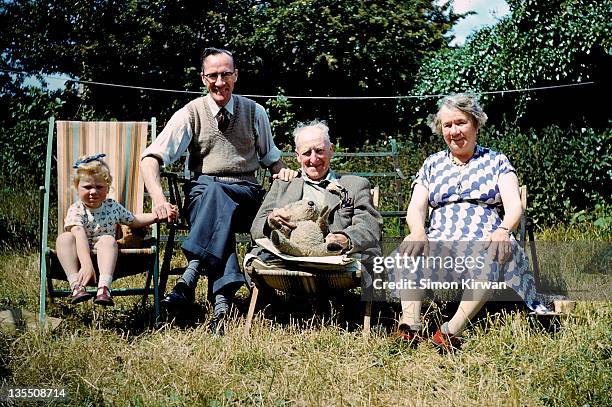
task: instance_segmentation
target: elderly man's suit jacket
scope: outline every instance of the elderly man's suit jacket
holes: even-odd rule
[[[374,206],[370,190],[370,183],[366,178],[350,175],[338,176],[338,183],[348,191],[348,196],[352,199],[353,205],[349,207],[341,207],[342,202],[340,196],[325,190],[325,204],[332,209],[329,219],[331,233],[341,233],[346,235],[351,239],[352,247],[348,253],[361,253],[363,260],[372,261],[372,256],[381,256],[380,241],[382,226],[382,217]],[[264,232],[268,216],[273,209],[283,207],[288,204],[302,199],[304,180],[300,176],[288,182],[276,180],[273,184],[254,220],[251,229],[251,233],[254,239],[267,237]]]

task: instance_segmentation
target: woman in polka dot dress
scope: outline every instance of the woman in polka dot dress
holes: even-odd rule
[[[397,333],[404,339],[413,341],[421,339],[421,304],[424,288],[437,288],[432,282],[446,282],[448,287],[464,289],[462,300],[454,316],[440,327],[432,338],[433,342],[445,349],[454,349],[460,344],[459,335],[470,320],[490,297],[497,283],[502,282],[517,293],[532,310],[541,311],[545,310],[536,300],[535,282],[525,255],[512,235],[522,214],[517,176],[513,167],[505,155],[475,144],[478,130],[486,121],[487,117],[472,94],[458,94],[441,99],[437,114],[432,117],[430,125],[434,133],[442,135],[449,149],[427,157],[413,184],[413,191],[407,214],[407,222],[411,232],[392,256],[428,259],[419,266],[414,263],[402,263],[389,270],[390,279],[397,281],[413,281],[412,285],[399,291],[402,307],[402,315]],[[429,228],[425,230],[425,221],[429,207],[432,208]]]

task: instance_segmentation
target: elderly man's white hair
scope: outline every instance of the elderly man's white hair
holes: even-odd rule
[[[315,119],[307,123],[302,122],[297,125],[293,132],[294,144],[297,150],[299,136],[304,129],[310,128],[314,128],[320,130],[323,135],[326,145],[330,145],[331,143],[329,135],[329,128],[324,120]]]

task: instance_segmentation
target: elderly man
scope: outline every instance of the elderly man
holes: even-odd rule
[[[362,257],[362,262],[366,265],[372,262],[375,256],[381,256],[380,239],[383,218],[373,205],[370,183],[367,179],[352,175],[342,175],[334,173],[330,168],[330,161],[334,153],[334,147],[329,138],[329,130],[326,124],[320,121],[314,121],[307,124],[301,124],[294,131],[297,158],[301,165],[300,176],[288,181],[277,179],[272,186],[256,216],[251,229],[251,233],[254,239],[265,237],[269,237],[271,231],[270,224],[276,222],[291,226],[283,207],[292,202],[303,199],[312,200],[320,206],[327,205],[332,209],[329,218],[329,234],[325,237],[326,242],[334,242],[341,245],[345,254],[360,253]],[[331,183],[336,183],[346,191],[345,196],[335,194],[329,191],[327,187]]]
[[[188,206],[191,230],[182,247],[189,263],[175,287],[161,300],[164,307],[175,310],[193,302],[199,274],[205,272],[212,281],[213,292],[208,295],[215,300],[211,330],[218,333],[221,323],[228,312],[229,302],[244,280],[237,261],[234,233],[247,230],[266,192],[256,181],[254,172],[261,166],[268,167],[275,177],[287,181],[298,174],[286,168],[280,158],[280,151],[274,144],[267,115],[262,106],[249,99],[232,94],[238,75],[232,54],[224,49],[208,48],[203,51],[201,79],[208,89],[208,95],[193,100],[173,115],[160,135],[142,154],[141,167],[145,184],[153,202],[153,211],[161,218],[165,218],[172,208],[165,198],[160,181],[160,166],[170,164],[189,150],[189,168],[195,175],[189,187]]]

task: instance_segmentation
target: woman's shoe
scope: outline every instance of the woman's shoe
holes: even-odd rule
[[[85,287],[82,286],[78,284],[74,286],[70,299],[71,304],[77,304],[88,300],[93,297],[93,294],[87,292],[85,288]]]
[[[423,338],[418,331],[412,330],[408,325],[404,324],[400,324],[395,334],[398,339],[403,342],[410,343],[412,347],[416,347],[419,343],[423,341]]]
[[[451,334],[442,333],[440,329],[438,329],[431,339],[434,345],[440,350],[444,352],[453,352],[459,349],[461,344],[461,339],[459,336]]]
[[[95,297],[94,303],[98,305],[105,306],[113,306],[114,304],[112,297],[110,293],[110,289],[106,286],[102,286],[104,287],[100,287],[103,291]]]

